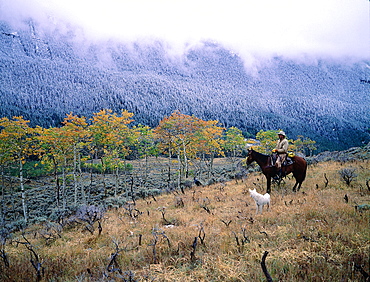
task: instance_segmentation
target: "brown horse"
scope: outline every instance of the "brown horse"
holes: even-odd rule
[[[271,193],[271,177],[277,174],[277,169],[275,166],[271,166],[271,156],[265,155],[251,149],[248,152],[247,160],[247,164],[251,164],[255,160],[260,167],[267,180],[267,193]],[[297,156],[292,157],[293,163],[286,166],[282,166],[282,174],[287,175],[292,172],[296,182],[293,188],[293,192],[299,191],[303,181],[305,180],[307,168],[307,163],[305,159]]]

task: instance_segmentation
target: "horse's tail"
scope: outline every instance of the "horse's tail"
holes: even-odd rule
[[[303,158],[302,159],[304,167],[304,172],[302,181],[304,181],[306,177],[308,164],[307,165],[307,161]]]
[[[298,165],[299,171],[295,168],[295,175],[296,173],[297,177],[299,172],[299,177],[301,182],[303,182],[305,180],[307,172],[307,166],[308,168],[307,162],[304,158],[297,156],[296,155],[293,159],[295,164]],[[293,165],[294,167],[294,164]]]

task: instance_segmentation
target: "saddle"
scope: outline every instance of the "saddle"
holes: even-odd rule
[[[295,156],[294,153],[288,153],[286,158],[284,162],[282,164],[283,167],[286,166],[292,165],[294,162],[293,157]],[[271,166],[275,166],[277,158],[278,158],[278,154],[272,154],[271,157]]]
[[[284,177],[286,176],[286,172],[283,168],[291,165],[295,162],[294,161],[292,158],[294,157],[294,154],[292,155],[287,154],[287,155],[284,161],[282,162],[281,167],[281,168],[276,174],[273,178],[273,179],[277,181],[281,181],[283,177]],[[278,154],[272,154],[271,157],[271,166],[275,166],[277,158],[278,158]]]
[[[286,159],[282,164],[282,166],[288,166],[293,164],[294,162],[292,158],[288,156],[287,155]]]
[[[295,153],[291,152],[288,152],[285,162],[285,164],[283,165],[287,166],[292,165],[294,162]]]

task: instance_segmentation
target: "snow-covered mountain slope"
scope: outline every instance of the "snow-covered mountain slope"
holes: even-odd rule
[[[215,43],[207,43],[191,48],[181,55],[170,57],[163,42],[153,42],[149,44],[125,44],[112,41],[88,43],[78,39],[76,33],[52,34],[41,33],[31,22],[28,30],[17,30],[0,21],[0,116],[21,115],[31,120],[32,125],[55,126],[70,112],[88,117],[103,108],[109,108],[115,111],[126,109],[134,114],[135,122],[154,127],[165,116],[177,110],[185,114],[191,114],[206,120],[217,120],[226,127],[235,126],[252,136],[260,130],[283,129],[291,139],[302,135],[317,141],[320,150],[340,150],[370,142],[370,84],[366,82],[370,77],[369,62],[346,63],[330,60],[295,61],[277,57],[259,61],[252,70],[238,55]]]

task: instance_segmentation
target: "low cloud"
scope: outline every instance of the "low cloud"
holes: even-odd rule
[[[190,0],[107,0],[101,1],[77,0],[0,0],[0,19],[19,27],[24,19],[32,18],[41,26],[49,29],[67,23],[82,29],[85,37],[94,40],[106,40],[112,38],[128,42],[133,41],[162,39],[168,42],[171,51],[180,53],[193,44],[206,40],[214,41],[232,50],[248,60],[253,57],[266,56],[283,56],[291,58],[316,57],[370,59],[369,0],[331,0],[321,1],[283,0],[279,1],[267,0],[256,1],[252,0],[206,1]]]

